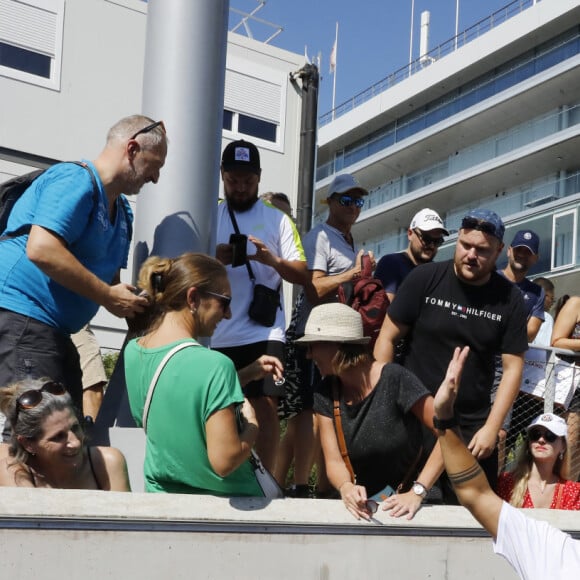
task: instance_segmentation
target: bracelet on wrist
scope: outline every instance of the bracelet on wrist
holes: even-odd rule
[[[451,429],[459,425],[458,420],[456,416],[446,419],[440,419],[436,416],[433,416],[433,422],[434,428],[438,430],[443,432],[448,429]]]

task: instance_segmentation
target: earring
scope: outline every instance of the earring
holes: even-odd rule
[[[190,311],[192,315],[195,315],[197,311],[197,309],[195,308],[191,308]]]
[[[559,455],[559,459],[562,460],[564,456],[564,452],[562,450]]]

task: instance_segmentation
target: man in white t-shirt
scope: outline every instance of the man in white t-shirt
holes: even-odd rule
[[[283,361],[286,323],[283,308],[282,280],[297,284],[306,284],[307,268],[303,249],[296,227],[288,215],[257,197],[261,173],[260,158],[257,147],[249,142],[241,140],[229,143],[223,151],[221,169],[225,198],[218,208],[216,248],[216,257],[226,266],[232,290],[231,318],[222,321],[212,336],[211,347],[229,356],[238,370],[246,366],[264,354],[274,355]],[[284,386],[274,382],[271,375],[261,380],[248,383],[244,388],[244,393],[254,407],[259,425],[259,432],[256,447],[264,465],[270,470],[274,469],[279,439],[279,426],[277,414],[278,397],[284,393]],[[249,311],[254,295],[254,288],[261,284],[273,291],[276,304],[272,326],[267,326],[250,317]],[[247,242],[239,236],[247,236]],[[233,233],[237,241],[231,238]]]
[[[480,466],[466,447],[457,431],[457,421],[454,414],[454,404],[458,391],[461,373],[470,348],[456,349],[445,378],[435,397],[434,404],[435,416],[433,421],[438,434],[446,470],[459,500],[494,538],[494,551],[504,557],[523,580],[566,580],[578,577],[580,570],[580,541],[544,522],[526,517],[522,512],[500,499],[492,490]]]

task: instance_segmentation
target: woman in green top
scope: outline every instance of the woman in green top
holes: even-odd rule
[[[128,343],[125,353],[125,372],[131,412],[138,425],[142,426],[142,415],[151,380],[164,356],[179,343],[190,343],[193,347],[182,349],[171,357],[159,376],[151,402],[147,422],[147,440],[144,470],[147,492],[193,493],[229,496],[262,496],[248,459],[258,432],[258,425],[252,407],[244,398],[234,366],[230,359],[220,353],[207,349],[197,342],[198,337],[210,337],[221,319],[230,317],[231,291],[225,268],[216,260],[203,254],[187,253],[173,259],[151,257],[144,263],[139,276],[139,286],[149,295],[151,306],[147,321],[148,329],[143,336]],[[240,373],[245,381],[264,376],[268,372],[280,375],[280,362],[272,357],[263,357]],[[241,403],[245,420],[240,433],[236,425],[235,406]]]

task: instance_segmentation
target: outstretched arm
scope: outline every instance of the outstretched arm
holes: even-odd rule
[[[437,430],[446,470],[459,500],[491,535],[496,539],[502,501],[492,490],[483,471],[463,442],[455,429]],[[461,374],[469,349],[465,347],[462,349],[456,348],[445,378],[436,395],[434,401],[435,416],[440,420],[452,419],[454,415],[453,407],[457,395]]]

